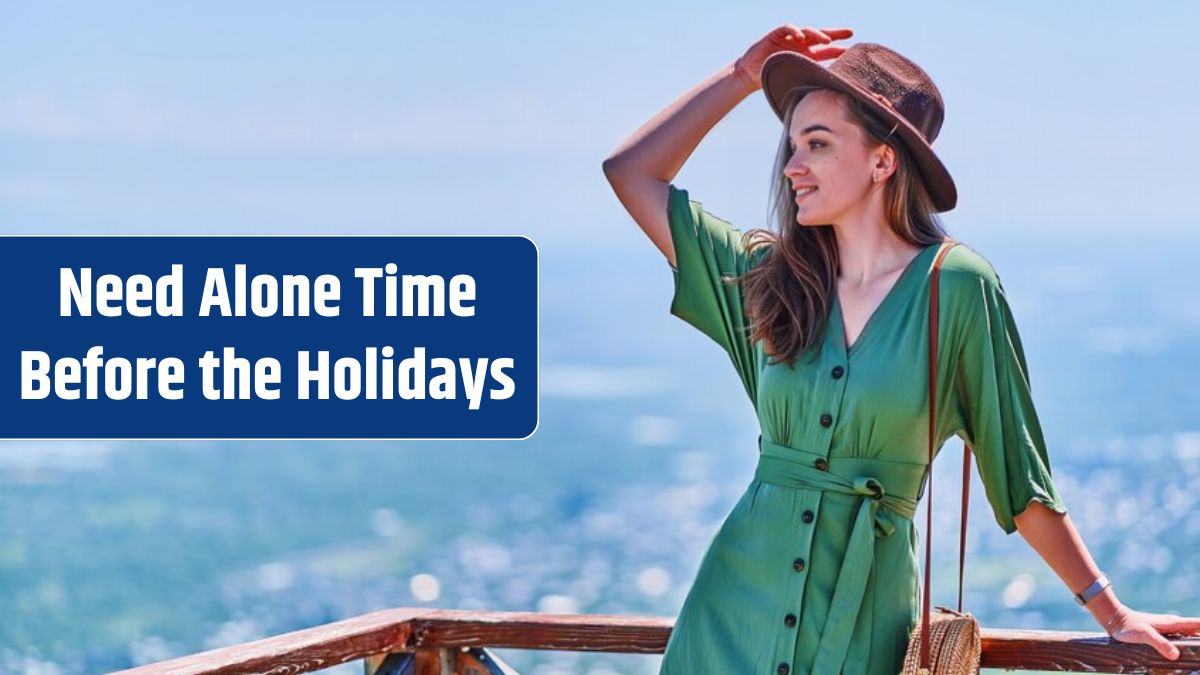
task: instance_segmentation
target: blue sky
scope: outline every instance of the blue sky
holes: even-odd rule
[[[779,23],[855,28],[855,41],[883,42],[916,60],[934,77],[947,102],[947,119],[936,146],[959,183],[960,206],[944,218],[952,233],[969,240],[1050,235],[1166,238],[1191,234],[1200,218],[1197,187],[1200,140],[1194,132],[1200,47],[1192,35],[1199,13],[1190,2],[1164,2],[1138,7],[1116,2],[857,3],[479,3],[477,2],[19,3],[6,6],[0,33],[0,232],[522,233],[549,247],[645,248],[649,246],[611,194],[599,168],[603,158],[644,120]],[[765,225],[769,167],[780,127],[759,93],[734,110],[705,140],[675,181],[711,210],[743,228]]]

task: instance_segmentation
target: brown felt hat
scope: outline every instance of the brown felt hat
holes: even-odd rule
[[[761,72],[762,89],[777,116],[782,120],[789,95],[799,86],[816,85],[844,92],[862,101],[890,125],[914,157],[938,212],[950,211],[956,205],[957,191],[952,177],[931,147],[939,132],[944,118],[944,105],[940,93],[927,73],[909,59],[886,47],[875,43],[857,43],[847,49],[827,68],[814,60],[795,52],[782,51],[767,57]]]

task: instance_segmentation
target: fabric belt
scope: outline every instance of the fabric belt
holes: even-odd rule
[[[911,521],[923,490],[926,465],[875,459],[850,457],[826,457],[819,453],[778,444],[760,437],[760,451],[755,478],[761,481],[787,487],[802,488],[860,496],[847,550],[840,570],[812,669],[812,673],[841,673],[846,662],[848,647],[853,637],[867,637],[856,635],[856,624],[874,561],[875,539],[890,536],[896,528],[892,518],[898,516]],[[858,630],[869,630],[866,621]],[[817,468],[818,458],[826,468]],[[858,672],[847,667],[846,672]]]

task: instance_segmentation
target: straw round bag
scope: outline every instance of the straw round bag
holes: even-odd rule
[[[925,557],[922,620],[912,631],[901,675],[963,675],[979,673],[981,652],[980,628],[977,620],[969,613],[962,612],[962,585],[964,565],[971,449],[964,444],[958,599],[958,611],[939,606],[931,614],[930,607],[930,575],[932,488],[936,410],[938,324],[938,283],[941,264],[945,254],[959,242],[948,240],[943,243],[935,259],[931,275],[929,330],[929,455],[927,493],[926,553]]]
[[[931,634],[929,667],[920,667],[922,638],[924,634],[922,623],[916,626],[911,636],[902,671],[903,675],[957,675],[978,673],[980,668],[981,642],[978,621],[969,613],[961,613],[938,605],[930,618]]]

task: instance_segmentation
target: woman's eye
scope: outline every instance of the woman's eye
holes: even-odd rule
[[[823,141],[813,139],[813,140],[808,141],[807,146],[809,150],[815,150],[828,145]],[[789,150],[791,154],[795,154],[797,150],[796,144],[789,143]]]

